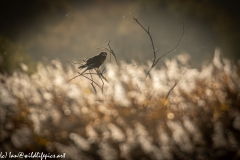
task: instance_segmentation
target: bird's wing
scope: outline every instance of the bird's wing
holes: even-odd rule
[[[98,58],[99,58],[97,54],[96,56],[94,56],[86,60],[87,64],[88,65],[96,62],[97,60],[98,62]]]

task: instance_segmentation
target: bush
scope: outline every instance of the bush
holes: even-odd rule
[[[25,49],[21,44],[15,43],[4,37],[1,37],[0,35],[0,73],[5,74],[11,74],[15,71],[27,71],[28,74],[31,74],[35,72],[36,71],[36,67],[34,62],[31,57],[27,54]]]
[[[0,75],[1,81],[0,89],[1,97],[0,105],[1,123],[0,152],[22,152],[26,153],[35,152],[40,152],[56,154],[66,153],[66,159],[185,159],[240,159],[240,153],[239,145],[240,139],[240,96],[239,92],[240,80],[240,67],[225,59],[221,62],[216,53],[213,63],[204,66],[199,70],[190,67],[187,63],[187,55],[180,55],[174,59],[165,61],[165,66],[160,69],[152,68],[151,77],[146,78],[145,71],[146,67],[133,62],[129,64],[122,62],[119,69],[116,65],[108,64],[105,76],[110,83],[104,82],[103,94],[98,87],[96,94],[89,80],[83,77],[77,78],[67,83],[68,80],[77,75],[77,70],[68,65],[65,69],[59,61],[53,60],[49,65],[45,66],[38,64],[37,72],[30,76],[23,72],[15,71],[12,76]],[[93,78],[99,85],[103,84],[97,76]],[[174,88],[175,82],[179,82]]]

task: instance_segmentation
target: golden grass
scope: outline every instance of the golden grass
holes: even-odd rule
[[[107,71],[104,75],[110,83],[105,82],[103,92],[96,86],[98,93],[94,92],[89,80],[83,77],[77,78],[68,83],[66,82],[77,74],[77,70],[70,66],[63,67],[59,61],[54,60],[48,65],[39,64],[37,72],[30,76],[23,72],[16,71],[12,76],[0,75],[1,81],[1,98],[0,105],[1,123],[0,152],[25,152],[66,153],[68,159],[187,159],[238,159],[240,150],[239,146],[240,138],[240,66],[232,63],[224,58],[222,64],[219,59],[215,58],[213,63],[203,66],[201,70],[193,69],[183,61],[186,55],[181,55],[174,59],[165,61],[165,65],[160,69],[153,69],[150,77],[146,78],[144,70],[148,66],[141,66],[134,62],[127,64],[121,61],[120,68],[112,64],[107,64]],[[179,82],[166,99],[167,95],[175,82]],[[95,75],[94,80],[101,86],[101,81]]]

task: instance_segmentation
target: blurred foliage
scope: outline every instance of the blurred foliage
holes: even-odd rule
[[[160,34],[159,40],[154,37],[155,44],[162,48],[162,51],[169,49],[174,44],[174,39],[170,39],[163,37],[177,37],[178,32],[165,34],[160,32],[165,32],[161,26],[166,26],[168,23],[163,16],[176,22],[174,26],[180,25],[178,21],[186,20],[186,32],[185,36],[194,32],[195,26],[189,25],[192,23],[201,28],[201,30],[195,29],[199,34],[193,34],[194,41],[186,42],[185,46],[181,50],[191,53],[193,55],[203,55],[211,53],[215,47],[220,47],[225,55],[234,60],[239,58],[240,48],[238,47],[240,39],[239,29],[240,25],[239,12],[239,1],[235,0],[223,1],[225,0],[185,0],[181,1],[175,0],[152,0],[130,1],[120,1],[125,5],[120,5],[120,2],[109,0],[73,1],[60,0],[56,1],[39,0],[31,1],[27,0],[21,1],[3,0],[0,6],[0,18],[4,22],[0,27],[0,35],[4,35],[14,41],[20,41],[29,47],[30,54],[38,60],[45,56],[51,59],[59,58],[65,60],[70,57],[79,58],[88,57],[87,53],[93,53],[95,48],[100,46],[104,43],[111,39],[113,43],[117,44],[115,50],[120,53],[119,57],[126,61],[131,58],[130,56],[138,57],[144,60],[150,58],[142,56],[149,51],[144,49],[149,48],[144,46],[138,50],[134,50],[139,47],[139,42],[135,45],[133,40],[129,40],[125,34],[133,35],[139,40],[144,38],[138,38],[140,34],[134,34],[131,29],[134,25],[126,21],[124,23],[122,16],[125,15],[125,20],[128,12],[132,14],[127,16],[132,18],[132,15],[149,21],[144,25],[150,25],[152,33],[154,32],[153,25],[148,22],[152,21],[157,23],[162,22],[157,27],[156,32]],[[208,39],[200,40],[199,32],[203,32],[209,36]],[[196,52],[202,47],[206,48],[201,52]],[[195,42],[199,48],[191,47]],[[116,32],[120,36],[114,40]],[[211,43],[203,43],[211,38]],[[194,28],[188,31],[188,26]],[[127,53],[128,48],[133,52]],[[118,28],[125,32],[119,32]],[[84,57],[79,57],[80,53]],[[171,32],[178,29],[176,29],[167,32]],[[191,50],[188,50],[188,45]]]
[[[233,63],[227,59],[221,59],[217,49],[212,63],[204,66],[199,70],[190,67],[188,63],[189,55],[179,55],[174,59],[165,61],[165,65],[159,70],[154,68],[151,73],[151,78],[147,78],[144,70],[149,67],[134,62],[127,64],[122,62],[120,68],[112,64],[108,64],[105,76],[109,82],[104,84],[104,94],[99,89],[96,94],[89,81],[82,76],[68,83],[66,82],[77,74],[77,70],[69,66],[63,67],[59,61],[54,60],[47,65],[38,64],[38,71],[30,76],[23,72],[17,71],[11,76],[0,75],[0,98],[0,115],[1,119],[0,152],[40,152],[56,154],[61,153],[66,153],[66,159],[105,159],[109,160],[124,159],[201,159],[239,159],[240,143],[240,66]],[[166,96],[176,81],[177,85],[165,101]],[[97,76],[93,79],[100,84],[101,82]]]
[[[149,1],[142,0],[140,3],[143,9],[150,10],[155,9],[159,10],[163,9],[177,17],[191,17],[195,19],[200,23],[210,25],[212,30],[215,34],[218,41],[218,45],[224,50],[224,53],[227,53],[234,57],[238,57],[240,50],[238,46],[239,45],[240,37],[239,26],[240,28],[239,9],[239,1],[232,0],[228,1],[220,0],[186,0],[182,1],[174,0],[151,0],[151,4]]]
[[[36,66],[32,59],[31,59],[30,55],[26,53],[24,48],[20,44],[16,43],[15,43],[4,37],[0,37],[0,73],[4,73],[11,74],[16,70],[21,71],[21,70],[31,74],[35,71],[36,71]]]

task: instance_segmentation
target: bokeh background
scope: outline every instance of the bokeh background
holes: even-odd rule
[[[234,0],[227,1],[219,0],[190,0],[178,1],[174,0],[130,1],[89,0],[91,1],[42,0],[28,1],[0,0],[0,151],[0,155],[7,153],[17,154],[22,151],[30,159],[41,159],[37,157],[30,157],[31,153],[39,152],[49,155],[57,155],[65,153],[66,157],[58,158],[72,160],[141,160],[184,159],[211,160],[240,159],[240,96],[239,27],[238,1]],[[95,84],[91,84],[90,75],[80,76],[68,83],[68,80],[76,76],[78,71],[77,67],[68,61],[81,62],[83,58],[92,56],[100,52],[98,48],[106,45],[109,40],[119,62],[119,66],[108,58],[101,69],[105,69],[104,76],[107,80],[101,80],[96,74],[92,75]],[[150,74],[146,79],[146,73],[149,69],[153,58],[152,49],[149,37],[138,24],[134,21],[133,16],[137,18],[145,27],[150,26],[150,31],[156,48],[158,49],[157,58],[176,46],[181,36],[184,22],[184,35],[176,50],[168,54],[151,70]]]
[[[97,48],[102,46],[110,40],[113,48],[118,55],[119,59],[129,62],[132,60],[138,60],[143,63],[152,59],[152,49],[149,39],[146,34],[136,23],[133,19],[134,15],[145,27],[150,26],[150,30],[154,40],[155,46],[159,50],[158,56],[172,49],[177,43],[182,31],[182,22],[185,21],[185,34],[179,46],[176,51],[167,56],[171,58],[182,53],[187,53],[191,55],[192,61],[192,65],[198,67],[206,61],[213,58],[214,51],[217,47],[221,49],[221,54],[226,57],[236,61],[240,56],[240,52],[239,43],[240,39],[239,28],[239,1],[231,0],[227,2],[222,0],[192,0],[178,1],[174,0],[128,1],[111,1],[103,0],[77,1],[56,0],[52,1],[43,0],[29,1],[25,0],[21,1],[13,1],[1,0],[0,10],[1,26],[0,24],[1,54],[1,68],[7,68],[11,71],[11,67],[16,68],[16,63],[23,61],[40,61],[46,58],[50,60],[57,58],[65,63],[69,59],[75,60],[81,62],[84,57],[88,57],[96,54],[100,51]]]

